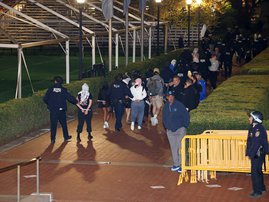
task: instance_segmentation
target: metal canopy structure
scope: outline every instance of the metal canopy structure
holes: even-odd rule
[[[66,83],[70,83],[70,75],[69,54],[70,45],[75,45],[79,39],[79,29],[78,16],[79,12],[78,5],[75,0],[18,0],[14,1],[4,0],[0,0],[0,48],[10,48],[17,49],[18,55],[18,71],[16,93],[15,98],[21,98],[22,66],[22,61],[24,64],[30,81],[31,81],[26,62],[23,53],[23,49],[33,47],[59,44],[66,56]],[[124,48],[122,38],[128,41],[124,37],[127,30],[133,42],[131,46],[133,50],[132,55],[132,62],[135,62],[136,54],[136,44],[142,44],[141,49],[143,49],[144,43],[140,42],[143,35],[140,38],[141,26],[140,27],[141,18],[136,14],[131,11],[139,11],[135,8],[129,7],[129,11],[128,16],[130,23],[127,24],[128,30],[126,28],[126,22],[123,15],[123,3],[115,0],[113,6],[113,16],[110,22],[106,21],[102,12],[102,0],[87,0],[84,5],[83,14],[83,27],[82,25],[84,44],[91,47],[92,61],[93,66],[96,62],[96,46],[103,62],[96,38],[100,37],[105,42],[110,43],[114,42],[115,54],[115,67],[118,67],[119,47],[119,41],[124,52],[128,54],[127,46]],[[147,38],[149,50],[148,57],[151,58],[152,27],[157,25],[155,16],[145,14],[150,21],[144,21],[145,26],[143,26],[148,36]],[[168,32],[167,22],[161,22],[165,27],[164,53],[167,50]],[[109,71],[111,71],[112,64],[109,64]],[[65,42],[65,48],[61,45]],[[109,58],[110,63],[113,61]],[[113,49],[110,45],[109,49]],[[108,50],[111,54],[112,50]]]

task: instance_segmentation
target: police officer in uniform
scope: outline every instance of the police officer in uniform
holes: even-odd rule
[[[46,103],[48,108],[50,112],[51,135],[51,143],[53,144],[55,143],[57,126],[58,121],[59,121],[62,127],[63,132],[64,140],[67,141],[73,137],[68,134],[66,115],[67,105],[66,100],[73,104],[77,104],[77,101],[75,97],[70,94],[67,90],[67,89],[62,86],[63,80],[63,78],[59,76],[55,76],[53,79],[54,85],[48,89],[44,97],[43,96],[43,101]]]
[[[262,196],[262,195],[266,190],[263,177],[262,166],[265,162],[265,154],[269,154],[268,143],[267,133],[265,129],[262,124],[263,118],[263,117],[262,113],[258,111],[253,111],[255,112],[251,112],[249,118],[250,128],[248,132],[247,144],[246,155],[250,158],[251,162],[251,175],[253,192],[250,195],[251,198],[258,198]]]
[[[115,80],[112,84],[109,90],[109,95],[111,102],[113,109],[114,107],[116,120],[115,125],[115,130],[119,132],[122,127],[122,123],[121,123],[124,112],[125,99],[129,97],[131,98],[133,97],[131,93],[129,88],[127,86],[122,80],[122,74],[118,74],[115,78]]]

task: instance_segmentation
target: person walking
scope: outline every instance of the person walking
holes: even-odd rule
[[[85,82],[82,86],[82,90],[78,93],[77,97],[78,103],[77,105],[79,109],[78,110],[78,116],[77,135],[77,142],[81,142],[80,133],[82,132],[84,123],[86,120],[88,136],[88,140],[90,140],[93,138],[91,134],[92,130],[91,124],[92,114],[92,108],[91,110],[92,104],[92,95],[89,91],[89,87]]]
[[[51,140],[51,144],[55,144],[57,125],[58,121],[59,121],[62,127],[63,135],[65,141],[67,141],[73,137],[68,133],[68,132],[66,116],[67,105],[66,101],[67,101],[75,105],[77,102],[76,98],[70,94],[67,90],[67,89],[62,86],[63,80],[63,78],[59,76],[55,76],[53,79],[54,83],[52,87],[48,88],[43,99],[43,100],[47,106],[50,112],[50,116]]]
[[[138,129],[141,130],[142,128],[142,123],[143,121],[145,104],[144,99],[147,95],[145,88],[142,85],[142,80],[141,78],[137,78],[136,80],[135,78],[135,83],[130,89],[132,96],[133,96],[131,106],[131,130],[134,130],[135,121],[137,120],[138,124]]]
[[[123,84],[122,78],[122,74],[118,74],[115,78],[115,80],[112,84],[109,91],[109,94],[112,106],[114,108],[115,112],[116,121],[115,124],[115,131],[121,132],[120,131],[122,127],[122,117],[124,113],[124,100],[129,97],[132,98],[132,94],[131,94],[130,90],[124,82]]]
[[[263,125],[262,126],[263,119],[263,115],[260,111],[255,111],[250,113],[249,117],[249,121],[250,127],[248,132],[247,143],[246,156],[250,157],[251,163],[251,171],[252,187],[253,191],[249,196],[252,198],[257,198],[261,197],[264,192],[266,191],[266,187],[264,183],[264,179],[262,169],[262,165],[265,164],[265,154],[269,154],[268,141],[267,133]]]
[[[149,96],[150,103],[152,106],[152,113],[151,122],[152,126],[156,126],[158,123],[158,118],[157,118],[161,110],[161,108],[163,104],[163,94],[164,82],[160,75],[160,71],[158,68],[154,68],[153,70],[153,74],[155,74],[147,80],[147,93]]]
[[[164,106],[163,110],[163,114],[162,118],[164,127],[166,130],[167,135],[169,142],[172,155],[173,162],[173,166],[171,167],[171,171],[174,171],[181,172],[181,154],[179,153],[181,150],[181,142],[182,138],[186,135],[186,131],[189,125],[190,121],[190,117],[188,112],[183,104],[177,100],[175,98],[174,91],[170,90],[166,92],[166,97],[167,101]]]
[[[212,90],[216,89],[217,83],[217,79],[219,68],[219,61],[217,60],[217,56],[214,54],[212,54],[210,61],[210,66],[208,67],[209,71],[209,78]]]
[[[110,109],[111,101],[110,103],[109,92],[109,85],[105,82],[99,91],[98,96],[98,108],[102,108],[103,112],[103,122],[104,120],[103,128],[105,129],[109,128],[109,119],[111,114]]]

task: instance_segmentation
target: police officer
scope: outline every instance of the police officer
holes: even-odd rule
[[[109,95],[111,102],[113,109],[114,107],[116,120],[115,125],[115,130],[119,132],[122,127],[122,122],[121,124],[123,114],[124,112],[124,104],[125,106],[124,100],[129,97],[133,97],[131,93],[129,88],[127,86],[122,80],[122,74],[118,74],[115,78],[115,80],[112,84],[110,89],[109,90]]]
[[[263,117],[262,113],[258,111],[253,111],[255,112],[251,112],[249,118],[250,128],[248,132],[247,144],[246,155],[250,158],[251,162],[251,171],[252,185],[253,191],[250,195],[251,198],[259,198],[266,190],[264,182],[263,174],[262,169],[262,164],[265,163],[265,155],[269,153],[268,144],[267,133],[265,129],[262,124],[263,118]]]
[[[68,134],[66,115],[67,105],[66,100],[73,104],[77,104],[77,102],[76,98],[71,95],[67,90],[67,89],[62,86],[63,80],[63,78],[59,76],[55,76],[53,79],[54,85],[48,89],[44,97],[43,96],[43,101],[46,103],[48,108],[50,112],[51,135],[51,143],[53,144],[55,143],[57,126],[58,121],[59,121],[62,127],[63,132],[64,140],[67,141],[73,137]]]
[[[225,78],[231,77],[232,73],[232,66],[233,52],[231,48],[230,47],[226,47],[223,57],[224,62]]]

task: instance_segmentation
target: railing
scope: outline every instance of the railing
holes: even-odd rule
[[[246,155],[245,157],[247,136],[248,132],[241,130],[215,130],[213,131],[206,131],[200,135],[188,135],[183,138],[181,151],[182,157],[182,172],[179,177],[178,184],[179,185],[184,181],[182,180],[188,181],[189,179],[187,171],[190,171],[190,182],[195,183],[198,181],[203,181],[208,182],[208,174],[212,178],[216,178],[216,171],[229,172],[239,172],[250,173],[250,161]],[[266,160],[266,164],[269,165],[269,159],[267,155]],[[263,172],[269,174],[269,169]]]
[[[41,157],[37,157],[28,161],[15,164],[2,168],[0,168],[0,173],[2,173],[15,169],[17,169],[17,201],[19,202],[20,200],[20,168],[36,162],[36,194],[39,194],[40,192],[39,188],[40,183],[39,178],[39,162],[41,159]]]

